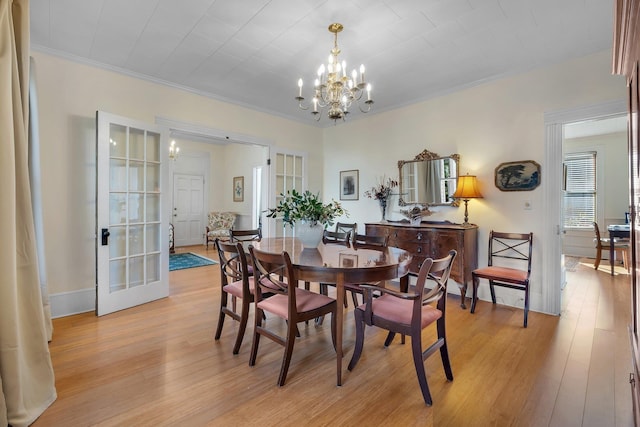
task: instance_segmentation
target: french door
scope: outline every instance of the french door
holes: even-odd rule
[[[99,316],[168,296],[168,268],[169,236],[168,202],[163,193],[168,175],[166,150],[161,149],[167,144],[159,127],[98,111],[97,116],[97,202],[96,219],[97,311]]]
[[[302,193],[306,188],[306,154],[292,151],[278,149],[274,151],[272,160],[274,160],[275,166],[272,170],[271,181],[272,195],[271,206],[275,207],[283,198],[282,194],[286,194],[289,190],[295,190]],[[289,226],[285,227],[282,218],[275,218],[272,223],[273,226],[271,234],[272,237],[288,237],[293,235],[293,232]]]

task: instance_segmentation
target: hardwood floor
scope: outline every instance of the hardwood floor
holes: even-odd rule
[[[447,315],[448,341],[455,381],[447,383],[438,354],[425,362],[434,405],[425,407],[415,375],[409,344],[401,345],[398,338],[388,349],[383,349],[384,332],[368,328],[362,358],[353,372],[345,371],[355,339],[352,313],[345,315],[345,369],[342,388],[335,385],[335,354],[331,345],[329,321],[320,326],[301,324],[286,385],[280,389],[276,383],[283,352],[282,346],[262,339],[256,366],[247,366],[252,334],[249,326],[239,354],[231,355],[238,324],[227,318],[221,340],[213,341],[219,302],[219,265],[170,272],[171,297],[98,318],[92,312],[54,320],[54,336],[50,347],[56,378],[58,398],[33,426],[206,426],[290,425],[515,426],[632,426],[632,412],[628,378],[631,366],[627,327],[630,322],[629,277],[620,266],[612,277],[605,261],[596,273],[590,259],[582,259],[575,272],[567,272],[568,284],[563,292],[563,311],[560,317],[530,312],[528,329],[522,328],[522,310],[479,301],[475,315],[459,308],[459,298],[449,297]],[[215,259],[215,250],[197,246],[177,250],[193,251]]]

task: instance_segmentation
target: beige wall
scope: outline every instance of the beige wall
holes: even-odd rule
[[[477,175],[484,198],[469,201],[469,221],[479,225],[479,264],[487,264],[487,239],[490,229],[534,233],[534,270],[532,274],[532,310],[540,306],[542,265],[545,242],[541,239],[546,202],[543,198],[542,185],[530,192],[502,192],[494,186],[494,168],[504,161],[533,160],[541,164],[541,181],[545,180],[544,152],[545,148],[544,113],[626,98],[625,82],[622,77],[611,75],[611,52],[600,53],[485,84],[364,119],[325,129],[323,138],[326,161],[324,167],[325,196],[338,199],[339,170],[359,169],[360,179],[360,200],[343,202],[352,220],[362,223],[381,219],[377,203],[362,196],[363,191],[375,184],[377,177],[384,175],[398,177],[397,160],[411,159],[425,148],[442,155],[457,153],[461,155],[461,172]],[[435,212],[429,219],[463,222],[464,204],[458,208],[446,207],[432,208]],[[509,294],[509,289],[501,292],[501,302],[522,307],[522,293]],[[391,209],[391,219],[403,219],[394,205]],[[533,209],[524,210],[524,201],[530,201]]]
[[[339,198],[339,170],[360,170],[360,200],[343,203],[350,213],[349,220],[361,223],[380,219],[377,203],[361,194],[382,175],[397,177],[397,159],[410,159],[425,148],[442,155],[457,153],[461,154],[461,172],[477,175],[485,198],[469,202],[470,221],[479,225],[479,261],[486,264],[486,239],[490,229],[533,231],[536,235],[534,280],[539,280],[544,242],[540,240],[545,209],[542,186],[531,192],[500,192],[493,184],[495,167],[503,161],[534,160],[542,165],[542,182],[545,178],[544,151],[544,113],[626,98],[624,79],[610,73],[611,52],[606,51],[546,68],[492,82],[395,110],[373,114],[362,119],[319,129],[167,87],[34,52],[37,67],[43,154],[43,183],[47,257],[50,291],[54,293],[93,289],[95,280],[94,239],[95,203],[95,110],[101,110],[153,123],[158,116],[265,139],[279,147],[309,152],[309,188],[313,191],[322,190],[325,199]],[[433,219],[463,220],[463,208],[434,208]],[[518,296],[504,298],[503,302],[518,306]],[[540,294],[540,283],[534,283],[532,294]],[[391,207],[391,217],[400,218],[396,207]],[[534,209],[524,210],[524,201],[530,201]],[[380,112],[384,107],[382,97],[375,106]]]
[[[43,208],[46,237],[46,254],[49,289],[52,295],[85,290],[88,299],[95,290],[95,112],[99,110],[154,124],[157,116],[269,141],[273,146],[304,151],[309,154],[308,171],[310,189],[321,190],[323,167],[322,132],[318,128],[232,105],[183,91],[62,59],[39,52],[33,52],[38,87],[40,128],[42,146]],[[64,311],[73,312],[73,307]]]

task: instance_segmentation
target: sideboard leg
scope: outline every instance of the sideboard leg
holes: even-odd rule
[[[461,302],[460,306],[462,309],[466,309],[465,301],[466,299],[467,284],[465,283],[459,285],[461,297]]]

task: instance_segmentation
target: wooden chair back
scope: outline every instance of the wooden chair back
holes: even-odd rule
[[[326,244],[341,244],[347,246],[349,245],[351,238],[351,231],[343,232],[324,230],[322,242]]]
[[[531,265],[533,242],[533,233],[511,233],[499,232],[491,230],[489,238],[489,246],[488,255],[489,253],[488,265],[493,266],[497,261],[500,265],[500,259],[507,260],[505,259],[520,261],[526,264],[527,276],[527,281],[531,272]]]
[[[338,232],[351,232],[351,238],[353,239],[355,236],[357,232],[357,223],[347,223],[337,222],[335,226],[335,231]]]
[[[356,234],[353,240],[353,244],[354,248],[368,248],[372,249],[381,248],[387,247],[388,243],[388,235],[374,235]]]
[[[233,229],[229,230],[231,242],[241,242],[260,241],[262,238],[262,232],[260,227],[255,229],[244,229],[246,230]]]

